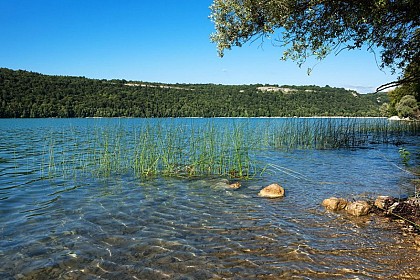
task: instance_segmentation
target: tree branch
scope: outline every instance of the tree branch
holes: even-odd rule
[[[377,88],[375,93],[394,87],[409,83],[420,82],[420,77],[416,76],[408,76],[408,77],[395,81],[388,83],[382,85]]]

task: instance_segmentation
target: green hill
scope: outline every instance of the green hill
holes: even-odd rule
[[[263,117],[322,116],[379,116],[379,107],[384,102],[388,102],[388,96],[384,93],[359,95],[355,92],[339,88],[311,86],[242,85],[188,84],[165,84],[118,80],[102,80],[79,77],[57,76],[44,75],[20,70],[16,71],[0,67],[0,118],[13,118],[28,117],[35,118],[58,117]]]

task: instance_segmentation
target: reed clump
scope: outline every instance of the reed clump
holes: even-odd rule
[[[200,176],[216,176],[249,178],[261,174],[266,168],[263,162],[257,162],[257,155],[261,150],[274,149],[290,150],[299,149],[332,149],[365,147],[376,143],[387,144],[398,144],[408,135],[418,135],[420,123],[390,122],[385,119],[309,119],[290,118],[292,119],[270,119],[257,125],[251,120],[227,121],[223,124],[209,120],[205,123],[183,123],[140,119],[140,124],[129,126],[123,124],[92,127],[84,130],[67,130],[60,133],[51,133],[44,142],[44,157],[41,169],[43,173],[47,168],[49,176],[78,176],[86,173],[101,177],[122,174],[133,174],[138,177],[171,176],[193,177]]]
[[[342,118],[321,118],[317,119],[305,118],[303,119],[288,119],[270,128],[267,132],[272,140],[270,144],[273,148],[290,150],[297,149],[330,149],[353,148],[362,148],[374,144],[401,144],[406,136],[415,135],[419,135],[420,122],[391,122],[386,119]]]
[[[252,162],[252,148],[247,140],[246,129],[240,126],[220,129],[210,122],[203,126],[179,126],[175,124],[149,123],[133,128],[118,126],[95,127],[84,137],[72,136],[71,141],[72,145],[57,145],[58,142],[70,141],[69,137],[61,135],[53,135],[47,144],[45,160],[48,164],[49,176],[73,176],[85,173],[94,174],[98,176],[110,176],[116,174],[132,173],[139,177],[164,176],[185,176],[189,177],[214,175],[246,178],[257,174],[257,165]]]

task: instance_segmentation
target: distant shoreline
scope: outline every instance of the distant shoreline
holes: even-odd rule
[[[264,87],[260,84],[250,85],[179,84],[158,84],[120,80],[97,80],[78,77],[67,77],[46,75],[23,71],[15,71],[8,69],[0,68],[3,93],[0,97],[0,118],[34,118],[115,117],[140,117],[145,118],[162,117],[219,117],[267,117],[271,116],[280,117],[326,117],[335,116],[339,117],[348,116],[356,117],[381,116],[380,107],[384,104],[389,102],[389,95],[381,93],[357,95],[354,91],[338,88],[314,86],[273,85]],[[270,89],[262,92],[261,88]]]
[[[34,119],[383,119],[405,121],[417,121],[415,120],[397,119],[393,119],[385,117],[370,117],[338,116],[314,116],[306,117],[308,116],[298,117],[299,116],[291,117],[127,117],[124,116],[120,117],[81,117],[61,118],[57,117],[33,118],[0,118],[1,119],[27,119],[25,120]]]

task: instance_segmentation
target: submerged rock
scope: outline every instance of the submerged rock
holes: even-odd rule
[[[234,189],[239,189],[241,187],[241,183],[239,182],[234,182],[236,183],[229,184],[229,188]]]
[[[229,181],[226,179],[223,179],[216,181],[213,183],[212,182],[212,187],[219,189],[224,189],[229,188]]]
[[[347,213],[354,216],[363,216],[367,215],[370,211],[371,210],[371,206],[368,202],[364,201],[354,201],[356,202],[349,203],[346,208]]]
[[[323,206],[328,210],[333,211],[337,211],[345,209],[348,203],[348,201],[342,198],[330,197],[332,198],[325,199],[322,203]]]
[[[272,184],[262,189],[258,194],[260,197],[271,198],[277,198],[282,197],[285,195],[285,191],[283,187],[278,184],[274,183],[276,184]]]
[[[239,181],[232,183],[228,182],[230,181],[226,179],[220,179],[212,184],[213,187],[223,189],[239,189],[241,187],[241,183]]]

